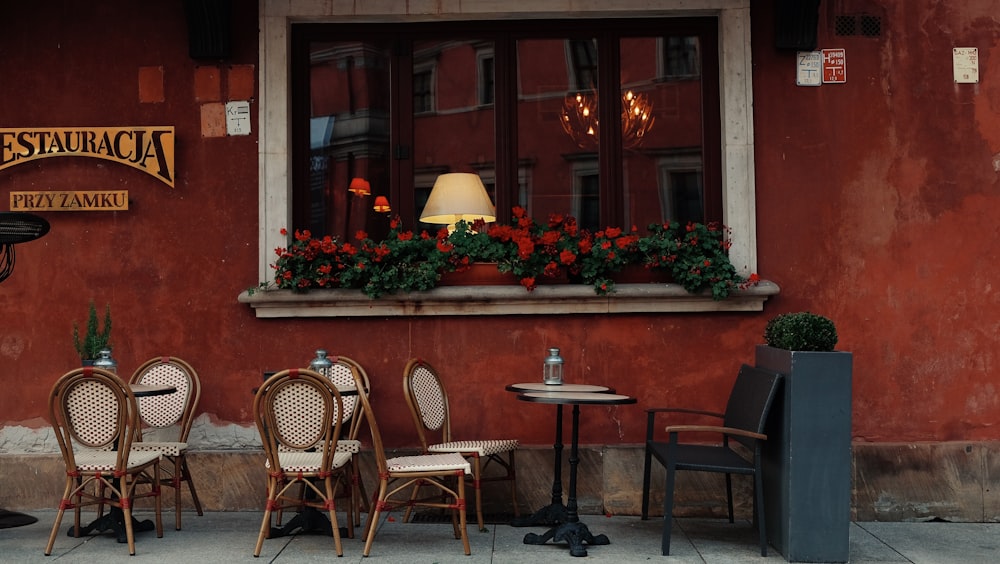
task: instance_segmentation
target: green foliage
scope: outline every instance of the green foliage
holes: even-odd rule
[[[823,316],[806,312],[780,314],[771,319],[766,326],[764,334],[765,340],[768,345],[777,348],[795,351],[820,351],[824,352],[833,351],[838,339],[834,323],[829,319]]]
[[[452,234],[443,228],[433,236],[424,231],[419,234],[403,229],[398,216],[390,222],[390,231],[382,241],[372,241],[363,231],[356,234],[357,244],[343,243],[328,236],[317,240],[307,231],[296,231],[287,248],[276,248],[274,287],[302,291],[314,288],[357,288],[372,298],[394,293],[428,290],[436,286],[442,273],[464,271],[474,263],[496,263],[499,272],[510,273],[530,292],[544,278],[567,278],[572,282],[589,284],[599,296],[614,292],[614,276],[630,264],[669,272],[675,282],[691,293],[711,293],[714,299],[721,300],[737,289],[744,289],[760,281],[756,273],[745,279],[737,273],[728,256],[730,245],[725,228],[715,223],[690,223],[682,227],[675,222],[649,225],[648,234],[641,235],[634,226],[630,231],[610,226],[595,233],[579,227],[574,217],[558,214],[551,215],[546,223],[536,222],[522,207],[514,207],[510,224],[457,223]],[[266,291],[270,284],[262,283],[259,288]]]
[[[95,304],[92,299],[89,304],[89,310],[85,334],[81,340],[78,323],[73,322],[73,336],[74,346],[82,360],[92,360],[98,358],[98,352],[104,348],[110,348],[110,338],[112,323],[110,304],[107,304],[102,329],[99,323],[98,316]]]

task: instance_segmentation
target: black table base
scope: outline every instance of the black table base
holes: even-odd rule
[[[540,509],[530,516],[520,517],[515,518],[510,521],[510,525],[514,527],[541,526],[553,526],[567,523],[568,519],[568,511],[566,506],[561,503],[553,503]]]
[[[300,534],[312,533],[333,536],[333,526],[326,514],[312,507],[305,506],[300,511],[282,527],[271,527],[268,538],[276,538],[290,535],[300,528]],[[346,527],[339,527],[339,533],[342,538],[347,537],[348,532]]]
[[[89,524],[80,528],[80,536],[85,536],[95,532],[101,533],[110,530],[114,531],[118,543],[128,543],[127,534],[124,519],[124,513],[116,507],[111,507],[108,513],[96,519]],[[155,530],[156,528],[154,521],[148,520],[140,521],[132,517],[132,527],[134,533]],[[76,537],[75,530],[75,526],[71,526],[67,531],[67,536]]]
[[[570,555],[576,557],[584,557],[588,555],[584,543],[591,545],[607,545],[611,543],[605,534],[594,536],[585,524],[578,522],[566,523],[553,527],[542,535],[527,533],[522,543],[526,544],[539,545],[544,544],[550,540],[554,542],[560,542],[564,541],[568,543]]]

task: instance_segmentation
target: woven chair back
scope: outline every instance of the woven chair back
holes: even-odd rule
[[[124,469],[132,439],[132,433],[136,420],[136,400],[126,385],[116,375],[98,368],[84,367],[67,372],[55,383],[50,394],[49,407],[50,418],[68,471],[76,471],[76,452],[84,450],[118,450],[117,469]]]
[[[153,431],[146,436],[154,440],[186,442],[189,434],[195,409],[200,399],[200,381],[196,372],[188,363],[176,357],[164,356],[153,358],[145,362],[131,375],[130,382],[136,384],[174,386],[177,391],[170,394],[137,398],[140,420]]]
[[[405,366],[403,388],[416,424],[421,441],[426,450],[429,443],[447,442],[451,441],[449,410],[447,394],[436,370],[428,363],[421,359],[412,359]],[[433,438],[426,436],[428,432],[438,433],[440,438]]]
[[[325,375],[335,387],[355,387],[359,393],[369,393],[369,381],[366,373],[357,361],[343,356],[329,357],[333,365],[328,369],[324,369],[321,373]],[[346,438],[356,439],[363,414],[357,397],[352,395],[342,396],[344,410],[343,415],[343,422],[347,426],[345,430]],[[358,387],[353,371],[358,371],[361,377],[359,381],[363,383],[363,387]]]
[[[254,409],[255,419],[262,438],[264,449],[272,468],[279,468],[278,452],[306,451],[313,449],[324,454],[324,468],[328,468],[342,425],[340,414],[343,410],[341,397],[337,389],[322,375],[308,369],[292,369],[279,372],[267,380],[255,396]]]

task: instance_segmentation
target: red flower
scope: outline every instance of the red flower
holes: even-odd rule
[[[577,255],[572,252],[573,251],[567,250],[563,250],[560,254],[560,262],[565,265],[569,265],[573,263],[576,259]]]
[[[363,230],[358,230],[355,235],[355,239],[360,241],[368,238],[368,234]]]
[[[407,232],[402,232],[398,234],[398,240],[403,241],[408,241],[412,239],[413,235],[412,231],[405,231]]]

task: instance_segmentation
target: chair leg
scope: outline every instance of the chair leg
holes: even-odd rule
[[[661,549],[662,555],[669,556],[672,527],[672,517],[675,477],[676,471],[672,463],[668,463],[666,470],[666,480],[664,496],[664,514],[663,519],[664,523],[661,541]]]
[[[641,520],[648,520],[648,512],[650,497],[651,473],[652,453],[648,446],[646,446],[645,451],[643,477],[642,493],[641,512]]]
[[[458,498],[457,503],[459,506],[459,512],[460,532],[463,543],[465,556],[471,555],[471,549],[466,527],[467,523],[465,507],[466,503],[465,485],[464,480],[460,478],[457,485]]]
[[[725,475],[727,498],[727,504],[729,523],[734,523],[734,511],[732,489],[732,485],[731,474],[727,473]]]
[[[63,496],[60,502],[59,509],[56,516],[44,554],[47,556],[51,554],[58,531],[66,508],[73,506],[72,501],[72,494],[73,488],[75,482],[74,478],[67,477]],[[77,523],[75,530],[75,536],[79,537],[79,524]]]
[[[519,517],[520,515],[518,507],[517,496],[516,465],[515,467],[515,450],[511,450],[508,457],[509,465],[509,476],[511,484],[512,503],[514,517]]]
[[[754,475],[755,484],[754,485],[754,511],[758,526],[761,552],[761,556],[767,557],[767,539],[765,523],[764,506],[762,480],[762,474],[758,468]]]
[[[195,486],[188,465],[186,456],[182,455],[180,458],[181,462],[182,478],[183,481],[187,482],[190,493],[198,515],[203,517],[203,509],[197,494]]]
[[[475,501],[478,529],[481,531],[486,531],[482,509],[482,488],[481,490],[482,476],[481,459],[478,455],[474,455],[472,469],[473,469],[472,480],[475,497]]]
[[[331,475],[324,479],[324,484],[326,496],[325,503],[328,509],[332,530],[332,534],[334,538],[335,548],[338,557],[343,556],[343,551],[342,542],[339,531],[339,525],[336,513],[335,501],[335,492],[334,479]],[[348,519],[352,518],[348,512]]]
[[[278,478],[268,476],[268,494],[263,517],[257,541],[254,552],[254,556],[258,557],[261,551],[264,539],[269,535],[270,529],[271,515],[273,508],[277,505],[276,501],[278,488]]]
[[[131,492],[128,487],[127,476],[124,476],[119,479],[118,487],[120,494],[118,502],[122,511],[123,518],[126,531],[126,536],[130,555],[135,556],[134,532],[132,522],[131,504],[132,506]],[[154,481],[154,487],[159,486]]]
[[[365,546],[363,552],[363,556],[368,557],[378,524],[381,511],[385,503],[385,498],[387,494],[388,483],[386,478],[381,478],[378,493],[373,499],[370,505],[367,520],[365,527]]]

